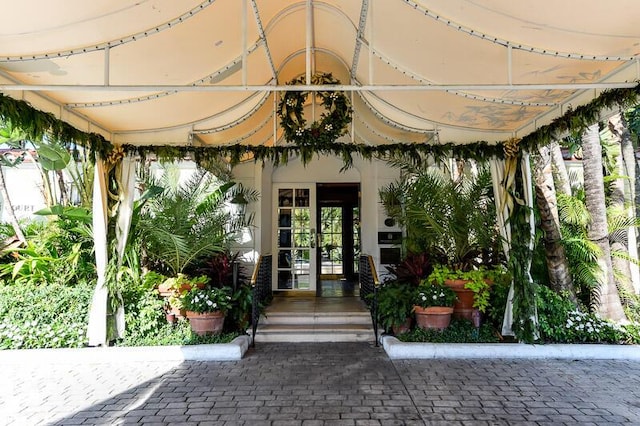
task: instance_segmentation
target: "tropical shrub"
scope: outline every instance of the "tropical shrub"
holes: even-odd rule
[[[141,212],[136,228],[146,257],[146,264],[152,269],[170,276],[174,276],[180,273],[187,272],[209,257],[226,250],[229,242],[236,238],[239,231],[251,223],[252,217],[244,214],[244,205],[257,199],[257,193],[246,189],[233,182],[223,182],[204,170],[198,170],[185,182],[180,185],[179,176],[176,169],[167,167],[159,178],[148,177],[143,185],[151,194],[141,208]],[[229,205],[235,205],[237,211],[233,212]]]
[[[456,181],[436,170],[421,168],[405,168],[406,175],[380,190],[379,195],[384,208],[388,216],[394,219],[407,230],[405,242],[407,251],[413,253],[429,253],[436,258],[444,259],[444,263],[454,269],[469,270],[482,264],[487,266],[499,263],[501,258],[501,250],[498,243],[498,236],[490,173],[485,167],[477,176],[466,176]]]
[[[390,331],[393,327],[397,327],[406,323],[407,319],[411,317],[415,296],[415,286],[405,282],[397,280],[390,280],[383,283],[380,287],[377,293],[377,312],[378,316],[377,321],[385,330]]]
[[[165,317],[164,309],[165,301],[160,297],[155,287],[162,277],[153,272],[148,272],[142,280],[138,282],[129,280],[123,287],[122,294],[125,307],[125,337],[116,344],[120,346],[139,346],[180,345],[207,343],[227,343],[240,334],[233,332],[217,336],[200,336],[193,334],[187,320],[180,319],[174,324],[168,323]]]
[[[537,299],[538,316],[542,340],[555,343],[619,343],[628,341],[631,337],[627,335],[625,329],[594,314],[582,311],[576,308],[567,295],[557,293],[545,286],[538,286]]]
[[[0,286],[0,349],[54,348],[65,347],[81,347],[85,345],[89,306],[94,285],[85,281],[80,281],[71,286],[53,282],[46,285],[39,285],[35,283],[28,283]]]
[[[44,284],[57,283],[65,284],[83,281],[90,281],[95,279],[95,262],[93,256],[93,243],[91,239],[91,233],[85,221],[69,218],[60,218],[42,223],[35,221],[28,224],[25,229],[27,240],[27,247],[13,250],[10,255],[11,261],[0,265],[0,277],[4,277],[8,282]]]

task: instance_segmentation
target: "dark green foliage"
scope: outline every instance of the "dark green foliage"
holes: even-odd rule
[[[286,164],[288,158],[298,155],[310,160],[314,153],[333,154],[343,159],[346,167],[353,163],[353,155],[360,155],[363,159],[380,158],[402,158],[414,164],[418,164],[430,157],[440,158],[444,156],[456,158],[485,159],[495,155],[500,158],[504,157],[503,143],[489,143],[485,141],[478,142],[460,145],[452,142],[436,144],[424,144],[402,143],[379,145],[365,145],[346,143],[326,142],[313,147],[305,146],[293,146],[237,145],[199,147],[189,146],[138,146],[128,145],[124,147],[125,151],[140,155],[144,158],[149,153],[157,154],[158,158],[164,161],[171,161],[193,156],[198,163],[206,163],[229,157],[234,165],[248,155],[253,157],[255,161],[271,161],[275,165]],[[85,133],[56,118],[51,114],[36,110],[26,102],[0,94],[0,118],[24,130],[30,139],[39,140],[45,133],[55,140],[67,143],[75,142],[90,149],[92,159],[96,151],[105,157],[114,147],[100,135],[93,133]],[[542,126],[522,139],[520,146],[532,152],[537,146],[546,144],[558,135],[596,121],[602,109],[633,105],[637,101],[640,85],[632,88],[605,90],[595,99],[588,104],[569,110],[550,124]]]
[[[94,159],[94,153],[100,153],[102,157],[106,157],[114,147],[103,136],[95,133],[87,133],[79,130],[67,123],[58,119],[52,114],[40,111],[34,108],[28,103],[22,100],[17,100],[0,93],[0,119],[9,123],[25,132],[27,139],[34,140],[42,140],[45,135],[50,139],[67,144],[75,143],[89,148],[91,152],[90,158]]]
[[[381,285],[377,293],[378,307],[378,322],[386,331],[391,331],[392,327],[399,326],[405,323],[407,319],[413,316],[412,311],[416,294],[415,287],[411,284],[404,282],[393,280],[385,282]]]
[[[568,313],[576,309],[576,306],[570,301],[568,297],[564,297],[543,285],[539,285],[537,291],[538,312],[539,328],[542,341],[550,341],[561,342],[566,340],[567,334],[565,325]]]
[[[485,322],[496,330],[502,330],[503,321],[507,302],[508,294],[511,282],[511,274],[503,274],[497,276],[491,288],[489,301],[489,305],[484,315]]]
[[[252,311],[253,289],[249,283],[241,283],[232,295],[231,308],[227,313],[224,329],[241,333],[243,333],[250,327]]]
[[[537,334],[535,321],[536,313],[535,285],[530,274],[530,266],[533,254],[532,247],[532,238],[529,220],[532,212],[528,206],[515,203],[509,222],[511,227],[512,235],[508,269],[512,275],[514,291],[513,302],[513,320],[512,329],[519,340],[526,342],[533,342]],[[514,197],[524,199],[524,183],[520,172],[521,162],[519,162],[518,171],[515,177],[515,186]]]
[[[160,327],[154,330],[154,333],[148,334],[141,334],[133,332],[127,334],[122,342],[117,345],[121,346],[154,346],[177,345],[211,344],[220,343],[228,343],[241,334],[235,333],[226,333],[218,335],[198,336],[191,331],[188,321],[184,319],[180,319],[176,324],[170,324],[165,321]]]
[[[182,345],[206,343],[216,343],[229,342],[240,334],[234,331],[218,336],[199,337],[191,332],[188,321],[181,319],[175,324],[168,323],[165,316],[165,301],[159,296],[155,287],[157,282],[155,273],[149,273],[152,277],[139,281],[126,278],[122,289],[122,293],[125,309],[125,321],[126,327],[124,340],[115,343],[119,346],[133,346]]]
[[[406,342],[420,342],[443,343],[494,343],[499,342],[498,336],[489,324],[484,324],[477,330],[470,321],[463,319],[453,319],[448,327],[442,331],[438,330],[417,328],[407,333],[402,334],[398,336],[399,340]]]
[[[278,106],[278,114],[286,139],[298,146],[315,146],[333,142],[347,132],[347,126],[351,122],[352,112],[348,98],[340,91],[324,91],[314,92],[313,95],[320,98],[321,104],[325,110],[320,120],[313,123],[307,128],[306,120],[303,116],[304,105],[309,93],[297,91],[285,91]],[[339,85],[340,81],[334,78],[331,73],[321,73],[312,76],[312,84],[319,85]],[[305,75],[289,81],[287,85],[306,85]],[[308,163],[313,151],[301,150],[304,164]]]

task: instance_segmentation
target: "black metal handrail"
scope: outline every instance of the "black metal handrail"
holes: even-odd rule
[[[261,255],[259,258],[254,270],[251,281],[252,289],[252,347],[255,347],[255,336],[262,310],[268,303],[272,296],[272,280],[271,276],[272,260],[272,255]]]
[[[370,310],[375,336],[375,345],[378,346],[378,325],[377,321],[378,313],[378,305],[377,294],[379,286],[379,282],[372,256],[368,255],[361,255],[359,259],[359,270],[360,292],[360,296]]]

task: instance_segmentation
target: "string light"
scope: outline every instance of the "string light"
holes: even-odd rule
[[[200,12],[215,2],[215,0],[205,0],[204,2],[180,16],[172,20],[160,25],[132,35],[95,45],[87,46],[75,49],[63,51],[32,55],[18,56],[7,56],[2,58],[3,61],[8,62],[42,59],[47,59],[65,57],[102,50],[108,47],[110,48],[118,46],[156,34],[175,25],[183,22]]]
[[[277,73],[268,44],[258,9],[257,4],[255,0],[251,0],[252,8],[253,9],[260,40],[262,40],[265,48],[265,52],[272,72],[272,76],[274,79],[277,78]]]
[[[80,103],[69,103],[65,105],[70,108],[91,108],[129,104],[153,100],[170,95],[179,93],[175,90],[173,91],[166,91],[145,96],[108,101]],[[188,83],[189,85],[196,86],[204,84],[226,72],[241,62],[242,57],[237,57],[236,59],[214,72],[198,80]],[[259,43],[254,43],[246,53],[251,53],[258,48]]]
[[[462,91],[454,90],[445,90],[446,93],[450,93],[459,96],[470,99],[493,103],[506,104],[520,106],[556,106],[556,103],[548,102],[529,102],[505,99],[503,98],[494,98],[470,94]],[[401,73],[418,82],[429,85],[434,84],[434,82],[423,78],[414,73],[403,68],[399,65],[381,54],[377,50],[373,54],[385,63]]]
[[[636,58],[632,56],[605,56],[588,54],[572,53],[549,50],[530,46],[522,44],[517,44],[505,39],[501,39],[475,30],[457,23],[451,20],[438,15],[419,5],[414,0],[402,0],[408,5],[414,9],[420,11],[426,16],[464,33],[503,46],[511,46],[512,48],[538,54],[573,59],[607,61],[630,61]]]

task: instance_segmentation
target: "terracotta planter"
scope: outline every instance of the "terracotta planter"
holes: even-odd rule
[[[394,335],[398,335],[410,331],[412,325],[413,319],[414,318],[408,317],[403,324],[396,325],[392,326],[392,330]]]
[[[163,297],[169,297],[175,295],[176,293],[180,294],[185,293],[191,290],[192,286],[190,283],[182,283],[178,289],[174,288],[172,283],[163,282],[158,285],[157,288],[159,295]],[[200,289],[204,289],[206,285],[205,283],[198,283],[197,286]]]
[[[165,312],[165,317],[168,323],[172,324],[176,322],[177,320],[176,316],[174,313],[170,312]]]
[[[453,289],[457,296],[457,300],[454,305],[453,317],[466,319],[475,323],[478,319],[473,317],[478,314],[474,314],[475,308],[473,307],[475,294],[472,290],[466,289],[465,285],[470,281],[457,279],[458,280],[445,280],[443,283]],[[486,280],[487,283],[492,284],[492,281]]]
[[[471,321],[472,319],[474,298],[474,292],[465,288],[465,286],[468,282],[468,280],[445,280],[444,284],[453,289],[457,297],[454,307],[453,316],[457,318],[463,318]]]
[[[174,316],[176,319],[183,318],[186,316],[186,310],[181,308],[178,308],[174,306],[170,306],[166,313]]]
[[[434,329],[443,330],[449,326],[452,314],[454,310],[452,307],[439,307],[439,306],[423,308],[419,306],[414,306],[414,310],[418,327],[425,329]]]
[[[225,317],[224,313],[220,311],[203,313],[198,313],[190,311],[187,311],[186,315],[189,320],[192,331],[200,336],[207,335],[216,335],[222,332]]]

